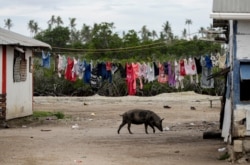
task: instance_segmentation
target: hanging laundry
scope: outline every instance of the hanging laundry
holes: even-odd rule
[[[83,82],[89,84],[90,83],[91,73],[91,69],[92,71],[91,67],[91,63],[86,63],[88,62],[84,61],[85,63],[84,62],[85,69],[83,77]]]
[[[46,68],[50,68],[50,53],[49,52],[45,53],[46,52],[42,51],[42,67]]]
[[[143,79],[144,81],[145,82],[147,74],[147,66],[145,62],[144,61],[141,65],[139,62],[139,69],[138,76],[140,83],[140,89],[143,89]]]
[[[202,70],[202,67],[200,61],[200,57],[196,57],[194,58],[197,72],[197,74],[201,74]]]
[[[201,82],[201,87],[204,88],[214,88],[214,79],[212,78],[208,80],[207,81],[208,76],[212,74],[212,69],[211,64],[207,58],[207,56],[205,57],[201,57],[200,62],[202,67]]]
[[[169,67],[168,66],[168,62],[163,62],[164,72],[167,76],[168,75],[168,71]]]
[[[180,76],[185,76],[186,74],[185,66],[184,59],[180,59],[182,60],[179,60],[179,70]]]
[[[107,78],[110,84],[112,81],[112,75],[111,71],[112,67],[112,63],[109,61],[107,61],[106,64],[106,65]]]
[[[137,63],[132,62],[133,76],[134,81],[133,82],[133,87],[136,92],[137,87],[136,84],[136,79],[138,78],[139,72],[139,64]]]
[[[156,62],[153,62],[154,71],[154,75],[156,78],[159,74],[159,70],[158,65]]]
[[[192,84],[194,83],[193,76],[196,75],[197,75],[196,78],[198,78],[196,67],[195,62],[193,58],[189,57],[188,60],[184,59],[185,67],[186,74],[190,76],[190,83]],[[198,83],[197,80],[196,83]]]
[[[154,64],[151,65],[149,61],[147,64],[147,81],[149,82],[153,82],[155,79],[155,71],[154,66],[151,66]]]
[[[210,55],[206,55],[205,58],[205,66],[210,69],[213,67],[212,61],[210,57],[208,56]]]
[[[79,74],[79,70],[78,66],[79,68],[78,61],[74,56],[73,58],[73,62],[72,73],[72,77],[74,77],[76,79]]]
[[[177,90],[179,87],[182,89],[184,88],[184,83],[183,82],[184,78],[185,77],[180,74],[180,68],[185,66],[183,65],[184,66],[180,66],[180,62],[177,62],[176,59],[174,63],[175,71],[175,86]]]
[[[166,73],[165,72],[165,68],[163,64],[159,62],[158,65],[159,70],[158,81],[160,83],[167,83],[168,79],[168,77]]]
[[[174,70],[173,70],[171,62],[169,60],[168,65],[168,83],[170,87],[174,87],[176,85],[175,76]]]
[[[114,63],[112,63],[111,71],[112,75],[115,74],[118,69],[118,64]]]
[[[84,61],[80,61],[80,60],[79,58],[77,63],[78,67],[77,65],[78,71],[78,78],[81,79],[82,79],[84,74],[85,68],[85,62]]]
[[[134,95],[136,94],[136,90],[134,88],[134,76],[132,64],[128,64],[127,62],[126,67],[126,79],[127,87],[128,95]]]
[[[118,69],[120,72],[121,79],[122,78],[126,78],[126,65],[124,66],[120,63],[118,63]]]
[[[59,53],[57,57],[58,59],[57,72],[59,77],[61,78],[63,73],[64,73],[66,68],[65,61],[65,56],[61,56]]]
[[[97,92],[100,86],[100,80],[98,76],[98,68],[97,67],[93,67],[91,73],[90,81],[90,85],[92,89],[95,93]]]
[[[73,72],[72,71],[74,64],[74,60],[69,57],[67,59],[67,65],[65,71],[65,79],[66,79],[73,82],[76,81],[76,77],[77,77],[75,73]]]

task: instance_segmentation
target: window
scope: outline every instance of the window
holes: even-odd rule
[[[27,74],[26,69],[27,71],[27,60],[25,58],[25,53],[21,52],[17,50],[14,50],[14,55],[13,72],[13,78],[14,82],[19,82],[26,81]]]
[[[240,101],[250,101],[250,62],[241,62],[240,65]]]

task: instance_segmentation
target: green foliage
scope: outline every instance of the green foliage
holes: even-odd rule
[[[57,117],[57,119],[63,119],[65,117],[64,113],[60,112],[55,112],[53,115]]]
[[[223,154],[217,159],[222,160],[228,160],[226,159],[230,158],[230,156],[228,152],[227,152]]]
[[[60,47],[62,48],[66,46],[69,40],[70,31],[69,31],[68,27],[65,27],[59,26],[55,28],[51,30],[52,29],[48,29],[37,34],[35,37],[37,39],[50,44],[51,46],[56,47]]]
[[[59,119],[63,119],[65,117],[64,113],[60,112],[55,112],[41,111],[34,111],[33,113],[33,117],[37,118],[41,117],[45,117],[56,116],[58,120]]]
[[[181,58],[193,57],[212,53],[216,49],[221,50],[220,44],[201,40],[196,36],[191,40],[178,39],[172,32],[171,24],[167,21],[166,21],[159,36],[157,35],[155,31],[150,31],[145,25],[138,33],[134,30],[130,30],[127,32],[123,32],[122,36],[115,32],[114,23],[103,22],[99,24],[95,23],[93,27],[83,24],[82,30],[77,30],[74,26],[74,18],[71,27],[64,27],[60,26],[60,22],[54,28],[55,21],[52,16],[48,29],[42,31],[35,36],[36,39],[43,41],[49,44],[54,48],[51,51],[52,54],[58,53],[77,57],[88,60],[110,61],[114,60],[123,64],[127,62],[141,62],[164,61],[170,61],[177,60]],[[38,59],[35,59],[34,64],[34,95],[40,96],[44,95],[57,96],[89,96],[97,93],[89,85],[78,79],[76,82],[72,82],[65,80],[63,76],[60,79],[53,69],[54,65],[49,69],[42,68]],[[161,84],[156,81],[149,83],[145,83],[143,89],[138,88],[137,95],[142,96],[151,96],[166,92],[186,91],[191,90],[201,93],[215,95],[220,95],[223,93],[224,85],[224,78],[215,78],[216,89],[202,89],[199,84],[190,84],[189,79],[185,77],[183,89],[177,89],[166,84]],[[98,94],[106,96],[122,96],[127,95],[127,88],[125,79],[116,72],[111,83],[106,80],[101,81],[101,86],[97,92]]]

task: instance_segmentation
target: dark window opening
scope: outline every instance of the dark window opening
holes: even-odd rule
[[[21,51],[14,50],[14,55],[13,72],[13,81],[15,82],[19,82],[26,81],[27,73],[27,62],[25,58],[25,53],[19,52]]]
[[[250,62],[241,62],[240,65],[240,101],[250,101]]]
[[[244,80],[240,82],[240,100],[243,101],[250,101],[250,80]]]

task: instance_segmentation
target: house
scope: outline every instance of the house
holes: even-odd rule
[[[250,0],[213,0],[213,10],[210,16],[213,20],[213,27],[223,29],[225,43],[228,44],[228,61],[227,65],[231,68],[227,75],[226,91],[224,95],[225,100],[224,109],[224,117],[222,131],[222,136],[224,139],[224,141],[228,143],[233,152],[232,159],[238,159],[244,155],[246,156],[250,151],[250,82],[250,45],[249,47],[250,39]]]
[[[33,81],[32,58],[33,52],[37,49],[51,49],[50,45],[34,39],[4,29],[0,27],[0,88],[0,119],[4,121],[16,118],[32,115],[33,111],[32,109],[33,89]]]

